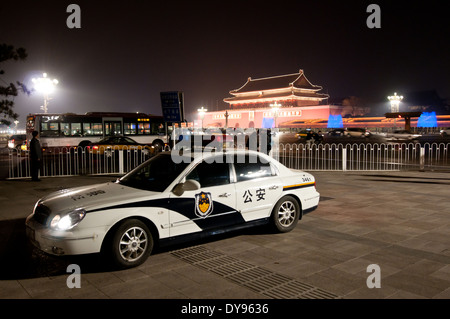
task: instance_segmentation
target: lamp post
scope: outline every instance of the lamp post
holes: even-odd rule
[[[226,109],[224,116],[225,118],[225,129],[228,128],[228,119],[229,115]]]
[[[274,128],[277,128],[277,122],[278,112],[279,108],[283,105],[277,103],[276,101],[275,103],[271,104],[270,105],[274,113]]]
[[[48,106],[50,98],[48,95],[54,91],[55,87],[59,82],[56,78],[52,80],[47,77],[47,73],[43,73],[43,77],[39,78],[33,78],[32,81],[35,85],[35,89],[40,92],[43,93],[44,97],[44,105],[40,108],[45,112],[43,113],[48,113]]]
[[[396,92],[395,92],[393,96],[389,96],[387,97],[390,102],[391,106],[391,113],[398,113],[399,111],[399,107],[400,103],[403,99],[403,96],[398,96]],[[394,130],[396,127],[396,119],[394,116]]]
[[[201,126],[203,132],[203,122],[205,115],[206,111],[207,113],[207,108],[206,110],[203,106],[201,108],[197,110],[200,116],[201,122],[202,120],[202,124]]]

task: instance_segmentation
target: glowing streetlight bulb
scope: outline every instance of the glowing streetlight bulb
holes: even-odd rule
[[[206,110],[203,106],[199,109],[197,109],[198,112],[200,116],[202,123],[202,131],[203,129],[203,122],[205,115],[206,111],[207,113],[207,108]]]
[[[396,92],[395,92],[393,96],[388,96],[388,100],[390,101],[391,107],[391,113],[398,113],[399,111],[399,107],[400,103],[403,99],[403,96],[398,96]],[[396,118],[394,118],[394,130],[396,127]]]
[[[50,99],[48,95],[54,92],[55,88],[55,86],[60,82],[56,79],[51,80],[47,77],[47,73],[43,73],[43,77],[39,78],[33,78],[32,81],[34,83],[35,89],[39,92],[43,93],[44,97],[44,105],[40,108],[44,110],[44,114],[48,112],[48,104]]]
[[[392,113],[397,112],[399,112],[399,105],[402,100],[403,100],[403,96],[398,96],[396,92],[395,92],[393,96],[388,96],[388,100],[390,101],[391,105],[391,111]]]

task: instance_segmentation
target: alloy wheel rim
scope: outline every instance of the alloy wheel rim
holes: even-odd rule
[[[133,227],[124,232],[119,242],[119,251],[122,258],[128,262],[132,262],[137,260],[142,257],[142,256],[146,250],[148,242],[147,234],[142,228],[138,227]]]
[[[295,218],[296,211],[295,206],[292,202],[288,201],[285,201],[280,207],[278,211],[278,220],[280,224],[284,227],[288,227],[294,222]]]

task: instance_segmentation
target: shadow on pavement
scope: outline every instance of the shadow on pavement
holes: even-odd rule
[[[100,262],[100,254],[96,254],[75,256],[53,256],[45,253],[36,248],[29,242],[25,232],[25,218],[12,220],[0,221],[0,280],[10,280],[25,279],[60,275],[67,274],[67,266],[71,264],[79,264],[85,272],[94,272],[107,271],[108,267]]]
[[[95,273],[100,272],[117,271],[112,266],[107,264],[102,254],[92,254],[72,256],[55,256],[47,254],[34,247],[27,239],[25,229],[25,218],[0,221],[0,280],[16,280],[63,275],[67,275],[67,267],[71,264],[76,264],[80,266],[84,273]],[[155,247],[152,255],[215,241],[241,235],[255,235],[266,234],[270,232],[269,227],[260,226],[251,228],[229,232],[204,238],[171,245],[162,247]]]

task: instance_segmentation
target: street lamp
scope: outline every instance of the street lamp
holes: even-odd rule
[[[270,104],[271,107],[274,113],[274,127],[277,128],[277,122],[278,112],[279,108],[283,105],[277,103],[276,101],[274,104]]]
[[[403,98],[403,96],[398,96],[396,92],[395,92],[393,96],[388,96],[388,100],[390,101],[391,107],[391,111],[392,113],[399,112],[399,105]]]
[[[228,128],[228,119],[229,115],[226,109],[224,116],[225,118],[225,129]]]
[[[47,77],[47,73],[43,73],[43,77],[39,78],[33,78],[32,81],[35,85],[35,89],[40,92],[43,93],[44,97],[44,105],[40,107],[44,112],[45,113],[49,112],[48,111],[48,106],[50,98],[49,95],[50,94],[54,91],[55,87],[59,82],[56,78],[52,80]]]
[[[201,109],[197,109],[198,112],[202,122],[202,132],[203,130],[203,122],[205,115],[206,111],[207,113],[207,108],[206,110],[202,105]]]
[[[393,96],[388,96],[388,100],[390,101],[391,107],[391,113],[398,113],[399,111],[399,107],[400,103],[403,99],[403,96],[398,96],[396,92],[395,92]],[[396,127],[396,119],[394,116],[394,130]]]

